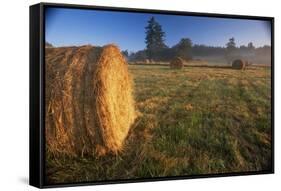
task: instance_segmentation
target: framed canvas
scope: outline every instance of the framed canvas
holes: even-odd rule
[[[168,180],[195,178],[266,174],[274,172],[274,18],[268,17],[186,12],[162,10],[152,10],[61,4],[42,3],[30,6],[30,185],[41,188],[83,185]]]

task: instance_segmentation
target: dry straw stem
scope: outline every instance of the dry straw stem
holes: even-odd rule
[[[179,69],[183,68],[184,64],[183,58],[182,60],[180,57],[177,57],[173,59],[170,63],[170,68],[173,69]]]
[[[244,61],[240,59],[237,59],[233,61],[232,64],[232,68],[235,69],[244,70],[246,67],[246,62],[244,62]]]
[[[89,46],[58,48],[46,49],[46,135],[47,149],[54,154],[59,153],[78,155],[103,155],[107,153],[117,153],[122,150],[124,140],[127,135],[129,130],[135,119],[135,110],[134,105],[132,81],[128,71],[128,65],[116,45],[108,45],[104,47],[97,47]]]

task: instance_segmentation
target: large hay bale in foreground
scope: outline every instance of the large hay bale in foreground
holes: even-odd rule
[[[135,118],[134,100],[132,93],[132,82],[129,75],[127,63],[117,47],[113,45],[109,45],[102,48],[88,46],[64,48],[56,48],[46,51],[46,136],[47,148],[50,152],[57,153],[63,153],[79,155],[90,154],[102,155],[108,153],[116,153],[122,149],[123,143]]]
[[[180,57],[177,57],[170,62],[170,68],[173,69],[179,69],[183,68],[184,64],[183,58],[182,60]]]
[[[237,59],[233,61],[232,64],[232,68],[235,69],[244,70],[246,68],[246,64],[243,60],[239,59]]]

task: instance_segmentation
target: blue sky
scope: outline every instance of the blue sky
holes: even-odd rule
[[[47,8],[46,13],[46,40],[56,46],[65,46],[91,44],[101,46],[110,43],[115,43],[123,50],[135,51],[145,49],[145,26],[152,15],[161,25],[166,34],[166,39],[165,43],[169,46],[175,45],[182,38],[190,38],[194,44],[202,44],[214,46],[225,46],[229,38],[234,37],[238,46],[248,44],[248,42],[253,42],[255,46],[271,45],[270,23],[267,21],[236,19],[213,18],[209,17],[182,16],[155,14],[139,13],[117,12],[90,10],[82,9],[60,8]]]

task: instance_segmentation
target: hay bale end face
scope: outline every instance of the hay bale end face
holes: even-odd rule
[[[173,69],[182,69],[184,67],[184,63],[183,59],[179,58],[181,57],[177,57],[171,61],[170,64],[170,68]]]
[[[246,62],[244,62],[244,61],[240,59],[237,59],[232,62],[232,67],[233,69],[244,70],[246,67]]]
[[[117,153],[122,150],[124,141],[135,118],[135,112],[133,95],[132,82],[128,70],[128,66],[119,49],[113,45],[109,45],[104,47],[82,46],[83,47],[56,48],[46,51],[46,135],[47,148],[50,152],[57,153],[64,153],[78,155],[103,155],[107,153]]]

